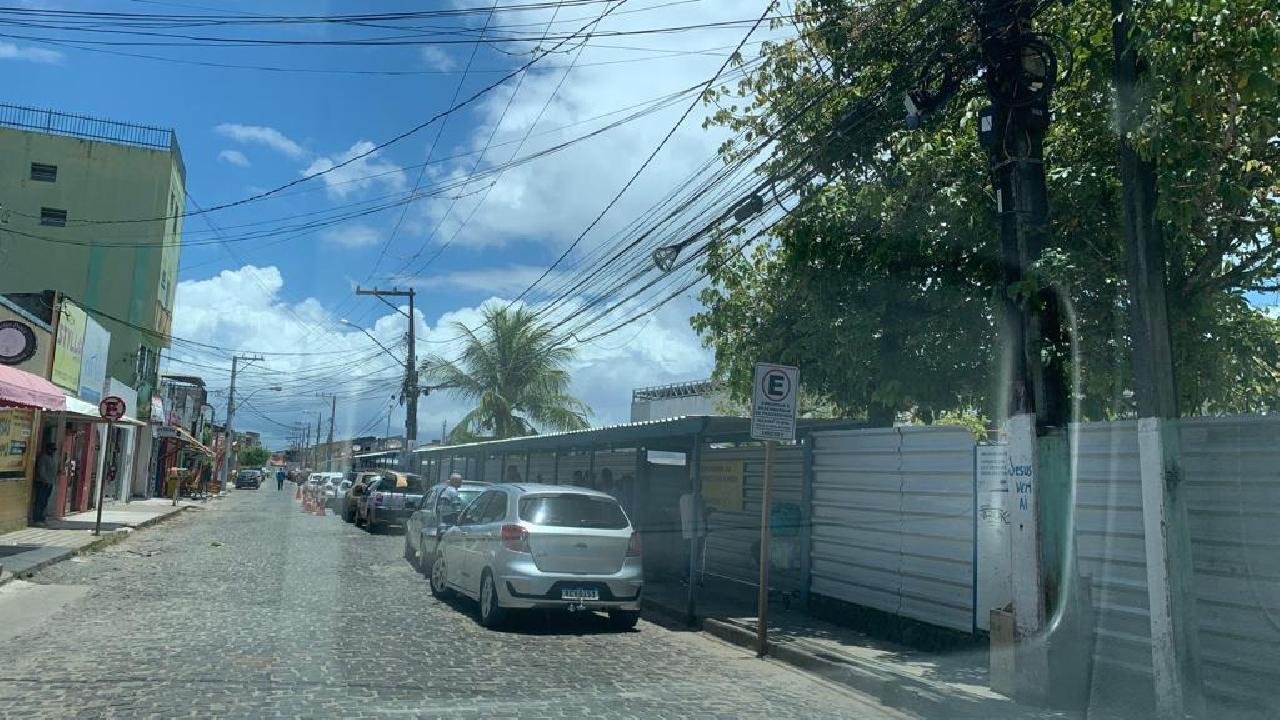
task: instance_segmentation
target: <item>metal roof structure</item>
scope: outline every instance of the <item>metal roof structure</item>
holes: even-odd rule
[[[520,453],[610,447],[644,447],[655,450],[686,451],[692,438],[700,438],[702,442],[750,442],[750,418],[726,416],[684,416],[660,420],[627,423],[582,430],[460,444],[423,447],[412,451],[415,455],[428,456],[433,454],[454,455],[480,453]],[[797,430],[798,435],[821,429],[853,429],[863,427],[864,423],[846,420],[799,419]]]

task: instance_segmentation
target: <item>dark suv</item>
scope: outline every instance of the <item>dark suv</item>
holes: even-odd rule
[[[261,470],[255,469],[243,469],[238,471],[235,477],[234,483],[235,489],[258,489],[261,484],[263,475]]]
[[[382,525],[389,524],[404,525],[420,503],[425,489],[424,480],[418,475],[394,471],[379,471],[379,477],[368,486],[364,492],[357,496],[355,524],[364,526],[371,532],[375,531]]]

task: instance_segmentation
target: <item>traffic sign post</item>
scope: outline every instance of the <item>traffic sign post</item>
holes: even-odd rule
[[[757,656],[762,657],[768,653],[767,635],[770,573],[770,541],[771,489],[773,477],[773,457],[777,441],[795,442],[796,411],[799,388],[799,370],[795,367],[758,362],[755,369],[752,401],[751,438],[765,441],[764,474],[762,493],[757,626]]]
[[[110,442],[112,430],[115,422],[119,420],[125,416],[127,408],[125,401],[119,396],[110,395],[103,398],[99,404],[100,416],[107,422],[107,442]],[[105,476],[98,484],[97,503],[95,526],[93,532],[94,536],[99,536],[101,524],[103,499],[106,482]]]

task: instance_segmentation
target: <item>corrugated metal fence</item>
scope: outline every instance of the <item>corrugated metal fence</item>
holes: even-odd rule
[[[759,557],[760,521],[763,481],[763,447],[750,447],[706,449],[703,453],[703,463],[741,461],[743,465],[743,510],[739,512],[717,510],[708,516],[704,572],[751,584],[759,584]],[[803,450],[797,446],[780,446],[775,450],[772,502],[775,509],[784,504],[801,505],[803,477]],[[799,546],[800,534],[796,532],[776,535],[772,541],[771,586],[784,591],[798,590],[800,585],[800,556],[804,549]]]
[[[1203,669],[1207,691],[1247,702],[1271,704],[1280,681],[1280,517],[1280,417],[1247,416],[1228,418],[1192,418],[1181,421],[1180,444],[1187,495]],[[1077,461],[1076,536],[1079,572],[1092,577],[1097,623],[1095,661],[1098,667],[1150,675],[1151,651],[1135,422],[1087,423],[1072,428]]]
[[[973,533],[973,436],[963,429],[944,427],[908,427],[814,433],[813,459],[812,544],[811,592],[968,633],[973,629],[974,548]]]

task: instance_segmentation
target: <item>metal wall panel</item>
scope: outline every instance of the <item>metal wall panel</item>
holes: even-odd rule
[[[1245,416],[1218,418],[1187,418],[1181,422],[1180,443],[1188,503],[1194,577],[1204,677],[1209,693],[1255,704],[1273,703],[1274,689],[1280,682],[1280,524],[1280,417]],[[1150,634],[1138,468],[1136,422],[1087,423],[1072,427],[1077,459],[1076,540],[1079,572],[1091,576],[1097,625],[1095,661],[1100,669],[1117,668],[1150,676]]]
[[[973,436],[959,427],[907,427],[813,433],[812,592],[968,633],[973,627],[974,548],[973,541]]]
[[[716,510],[708,517],[704,569],[704,573],[758,585],[760,524],[764,467],[764,450],[762,446],[733,448],[706,448],[702,455],[702,462],[743,461],[743,512]],[[781,503],[800,504],[804,454],[799,446],[777,446],[775,450],[772,501],[775,508]],[[795,533],[770,541],[773,547],[770,584],[784,591],[797,591],[800,584],[800,535],[797,527]]]

